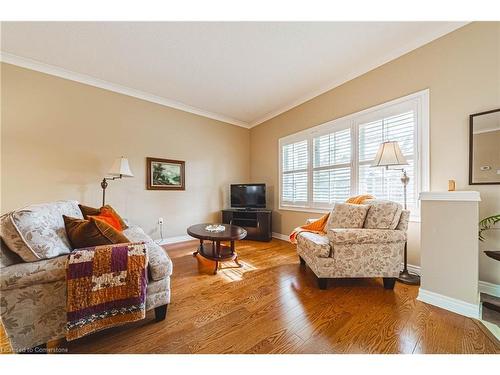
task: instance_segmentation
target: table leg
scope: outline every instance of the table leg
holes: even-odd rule
[[[213,274],[216,275],[219,267],[219,262],[217,261],[215,261],[215,268]]]
[[[216,241],[215,243],[216,249],[216,253],[217,257],[221,258],[220,250],[221,252],[221,245],[220,241]]]
[[[231,253],[234,254],[235,254],[235,242],[233,241],[230,242],[231,249]],[[240,268],[244,266],[238,262],[238,256],[237,253],[234,259],[235,262]]]
[[[194,251],[192,255],[195,256],[200,252],[202,251],[203,247],[203,240],[200,239],[200,241],[199,250],[196,250],[195,253]]]

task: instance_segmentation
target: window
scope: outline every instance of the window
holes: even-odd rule
[[[336,202],[344,201],[350,196],[351,186],[351,130],[348,128],[342,130],[336,131],[313,138],[313,177],[312,181],[313,185],[313,197],[312,201],[320,205],[330,205]]]
[[[293,205],[306,204],[308,200],[307,181],[308,157],[308,144],[307,140],[297,142],[285,145],[282,150],[283,161],[282,178],[282,201]]]
[[[392,140],[398,141],[401,151],[408,161],[408,165],[403,167],[410,178],[410,183],[407,187],[407,204],[409,208],[416,208],[417,197],[415,195],[414,183],[415,177],[414,169],[415,141],[415,110],[410,111],[379,119],[372,122],[359,125],[359,166],[358,191],[378,197],[403,203],[403,188],[400,179],[402,173],[400,169],[371,168],[370,165],[375,156],[380,144],[385,141]]]
[[[380,199],[387,199],[403,203],[403,186],[400,180],[402,173],[400,169],[388,169],[371,166],[380,144],[385,141],[397,141],[409,164],[404,167],[410,180],[407,190],[407,206],[412,212],[412,219],[418,219],[419,214],[418,193],[424,189],[428,189],[428,89],[358,113],[347,116],[280,139],[280,209],[286,209],[312,211],[327,211],[337,202],[343,202],[350,196],[358,194],[371,194]]]

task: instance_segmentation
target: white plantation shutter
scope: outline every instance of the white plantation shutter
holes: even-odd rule
[[[428,110],[429,96],[428,89],[360,112],[337,119],[280,139],[280,208],[291,209],[322,211],[329,209],[337,202],[344,202],[348,197],[358,194],[373,194],[376,198],[391,200],[403,203],[403,186],[401,182],[402,171],[394,168],[387,170],[382,167],[370,167],[381,143],[385,141],[397,141],[409,164],[404,167],[410,179],[407,189],[407,206],[411,211],[413,219],[418,218],[418,193],[424,189],[428,189]]]
[[[301,141],[289,144],[283,146],[282,153],[282,192],[281,198],[283,202],[294,204],[305,204],[308,200],[308,180],[307,176],[308,160],[308,144],[307,140]]]
[[[351,188],[351,175],[350,171],[351,155],[351,128],[341,130],[313,138],[313,186],[312,190],[313,198],[313,203],[318,207],[324,206],[327,207],[336,202],[343,202],[349,197]]]
[[[382,117],[377,120],[365,123],[359,125],[358,135],[359,142],[358,146],[359,154],[358,185],[358,192],[361,194],[371,194],[380,199],[385,199],[403,203],[403,186],[400,180],[402,173],[400,170],[388,169],[378,167],[374,168],[370,166],[375,156],[380,144],[385,141],[398,141],[401,151],[408,161],[409,165],[396,168],[405,168],[410,179],[410,183],[407,187],[407,200],[408,208],[414,208],[416,204],[414,163],[415,151],[415,143],[416,115],[414,110],[406,111],[386,117]]]

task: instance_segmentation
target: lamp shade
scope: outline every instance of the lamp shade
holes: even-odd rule
[[[115,160],[111,168],[108,173],[110,175],[114,176],[133,177],[133,174],[130,169],[128,159],[123,157],[120,157]]]
[[[371,165],[373,167],[405,165],[408,165],[408,163],[401,151],[399,145],[397,141],[388,141],[380,144],[378,151],[374,160]]]

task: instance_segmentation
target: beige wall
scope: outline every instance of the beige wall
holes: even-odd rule
[[[249,176],[249,130],[82,84],[2,63],[1,141],[2,213],[27,204],[62,199],[76,199],[88,205],[99,206],[101,202],[100,180],[105,176],[115,158],[123,155],[129,158],[130,165],[135,177],[109,182],[106,200],[125,216],[142,227],[155,238],[159,238],[156,222],[161,215],[165,220],[165,236],[186,235],[186,227],[193,223],[216,220],[227,200],[228,184],[232,182],[246,182]],[[147,156],[186,160],[186,191],[149,191],[145,189],[145,169]]]
[[[319,216],[309,213],[278,210],[278,138],[388,101],[426,88],[430,88],[430,184],[433,191],[446,190],[448,179],[455,179],[459,190],[477,190],[481,193],[480,218],[500,211],[500,189],[498,185],[468,187],[468,118],[470,114],[500,107],[500,22],[470,24],[319,96],[274,118],[252,129],[250,133],[251,180],[266,182],[270,191],[270,206],[274,208],[273,231],[287,235],[294,227],[303,223],[306,218]],[[420,223],[411,223],[409,234],[409,264],[420,265]],[[480,280],[500,283],[499,265],[480,254]],[[495,247],[500,249],[500,242],[494,242]]]

